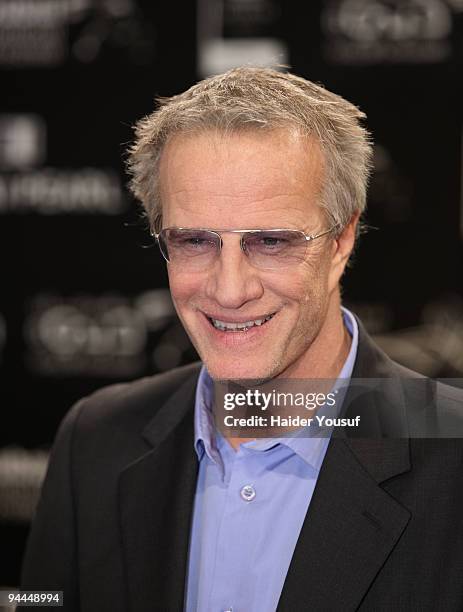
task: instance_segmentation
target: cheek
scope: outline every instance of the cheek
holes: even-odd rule
[[[326,279],[324,271],[314,262],[304,262],[296,272],[283,278],[281,287],[288,298],[303,307],[310,303],[317,302],[323,294]]]
[[[175,304],[179,304],[187,302],[190,298],[198,293],[200,285],[199,281],[194,275],[181,273],[183,272],[173,270],[169,267],[168,272],[169,283],[171,295]]]

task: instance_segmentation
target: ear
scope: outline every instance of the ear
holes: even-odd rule
[[[333,291],[338,285],[343,274],[347,263],[354,246],[356,235],[356,230],[360,215],[358,211],[352,217],[341,233],[333,242],[331,254],[331,262],[329,276],[329,292]]]

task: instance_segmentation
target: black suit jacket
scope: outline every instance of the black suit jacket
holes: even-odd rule
[[[402,377],[420,380],[394,363],[377,348],[361,327],[354,378],[383,377],[386,383],[385,391],[366,393],[346,402],[347,411],[364,415],[369,433],[337,430],[330,443],[285,582],[278,608],[279,612],[381,610],[462,612],[463,608],[463,447],[461,439],[410,439],[401,435],[411,426],[425,430],[441,410],[458,416],[462,403],[462,392],[430,384],[402,385]],[[64,590],[64,610],[92,612],[130,612],[179,611],[183,608],[190,526],[198,468],[198,460],[193,447],[193,410],[199,363],[169,373],[103,389],[76,404],[64,419],[56,440],[23,565],[22,588]],[[438,403],[429,403],[429,394],[435,397],[438,390]],[[435,406],[421,414],[423,406]]]

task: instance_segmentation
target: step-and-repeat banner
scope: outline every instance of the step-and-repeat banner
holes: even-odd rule
[[[76,400],[100,386],[169,369],[196,359],[196,354],[175,315],[169,295],[165,267],[125,186],[124,157],[134,121],[152,110],[154,98],[180,92],[199,79],[241,64],[287,65],[298,74],[321,83],[359,105],[366,112],[375,143],[375,171],[370,189],[368,223],[376,228],[362,237],[355,264],[343,283],[346,303],[364,320],[372,334],[393,358],[429,376],[463,378],[463,287],[462,130],[463,0],[331,0],[303,3],[272,0],[197,0],[197,4],[132,0],[3,0],[0,4],[0,234],[1,271],[0,314],[0,542],[0,585],[16,586],[25,538],[47,463],[48,451],[60,419]]]

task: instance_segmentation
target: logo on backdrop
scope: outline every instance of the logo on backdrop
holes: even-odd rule
[[[152,62],[154,33],[149,23],[140,15],[134,0],[1,0],[0,5],[0,65],[19,68],[32,66],[39,67],[59,66],[70,58],[85,63],[96,61],[106,48],[123,52],[131,64],[144,64]]]
[[[463,298],[455,293],[446,293],[435,299],[423,304],[419,319],[415,325],[400,329],[394,329],[394,311],[387,303],[378,304],[358,303],[348,305],[361,319],[378,344],[394,360],[427,376],[434,378],[444,377],[451,378],[461,378],[463,374]],[[462,386],[460,381],[456,386]]]
[[[79,168],[60,168],[43,166],[46,156],[47,130],[45,120],[37,114],[0,114],[0,169],[4,171],[0,175],[0,214],[35,212],[41,214],[92,213],[112,215],[125,212],[127,203],[118,173],[110,168],[83,167]]]
[[[321,17],[321,24],[325,39],[323,48],[325,58],[332,63],[352,65],[403,63],[438,63],[448,60],[452,54],[451,38],[454,27],[454,15],[463,11],[463,2],[459,0],[331,0],[325,4]]]
[[[268,66],[287,63],[289,53],[280,33],[281,9],[278,3],[274,0],[198,0],[197,9],[198,72],[201,77],[206,77],[223,72],[237,66],[245,64]]]
[[[94,295],[87,294],[64,297],[56,295],[38,294],[26,306],[27,310],[23,330],[26,347],[25,360],[29,370],[44,376],[71,376],[116,378],[138,376],[148,370],[166,370],[181,364],[191,347],[188,337],[176,318],[168,289],[157,289],[141,293],[131,298],[116,294]]]

